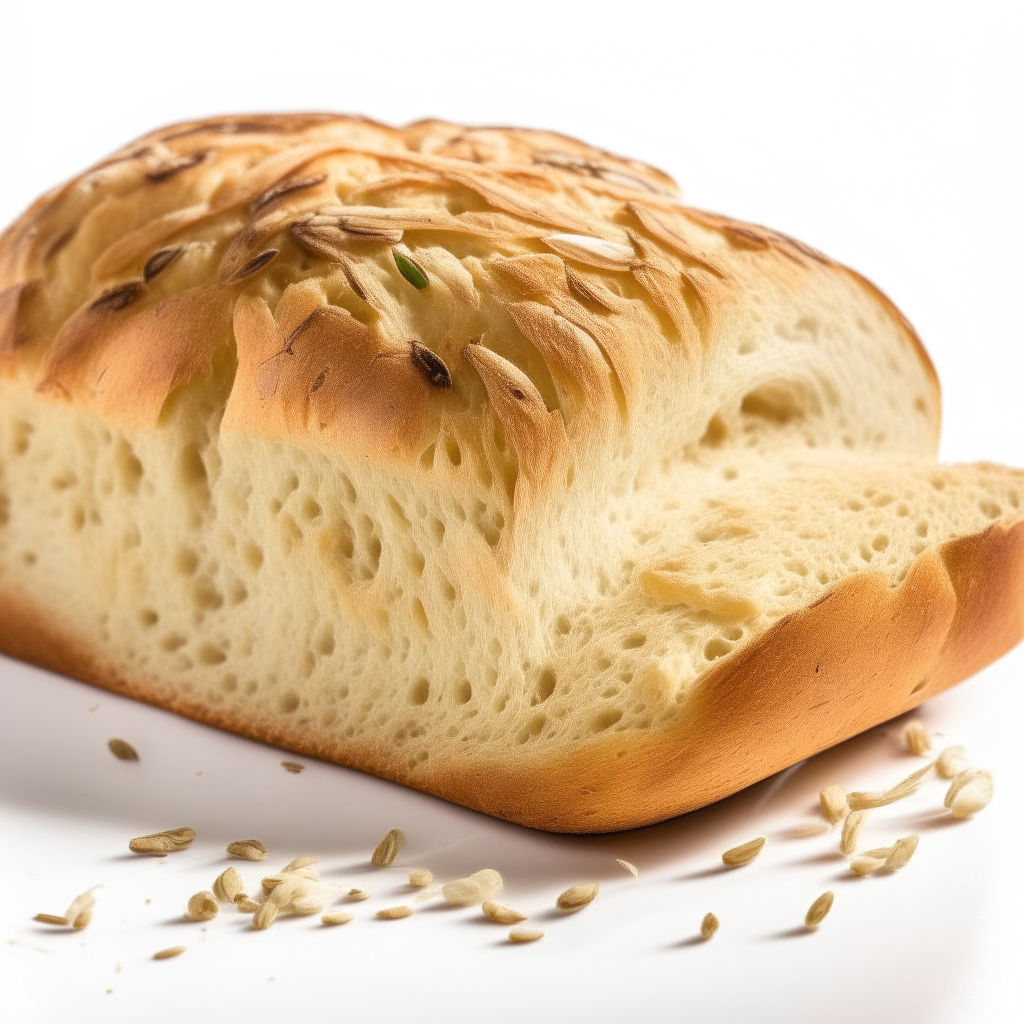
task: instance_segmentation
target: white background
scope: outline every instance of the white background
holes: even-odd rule
[[[924,719],[996,772],[998,799],[977,820],[952,827],[942,815],[939,783],[871,818],[870,845],[916,830],[923,836],[917,857],[899,876],[849,880],[830,837],[787,839],[785,829],[810,819],[819,785],[871,788],[894,782],[918,763],[900,750],[897,724],[881,728],[708,810],[646,830],[606,837],[557,837],[523,830],[339,768],[313,762],[297,777],[281,770],[281,753],[5,660],[0,667],[0,1011],[11,1022],[224,1020],[535,1021],[889,1021],[964,1024],[1019,1020],[1021,798],[1022,654],[1020,649],[922,711]],[[1024,343],[1019,312],[1023,266],[1021,4],[1011,3],[443,3],[311,3],[17,4],[0,2],[0,223],[9,221],[38,194],[138,134],[167,122],[215,113],[303,109],[351,111],[398,123],[423,117],[552,128],[654,163],[678,178],[690,203],[785,230],[867,274],[904,309],[926,342],[945,388],[944,459],[1024,463]],[[351,925],[331,930],[297,917],[257,934],[227,911],[204,928],[180,920],[184,900],[222,870],[224,842],[252,834],[272,846],[271,868],[304,851],[322,853],[326,879],[378,889]],[[489,865],[505,873],[507,898],[548,934],[536,945],[512,948],[477,912],[426,906],[408,921],[378,922],[374,910],[409,899],[401,868],[373,873],[366,857],[381,833],[397,823],[409,832],[405,867],[424,863],[446,878]],[[193,849],[159,861],[127,855],[128,836],[187,822],[201,831]],[[84,933],[62,934],[30,922],[36,911],[60,913],[75,893],[100,882],[96,920]],[[569,919],[547,910],[562,887],[590,877],[603,881],[598,902]],[[722,848],[761,832],[771,837],[762,859],[737,872],[715,870]],[[826,887],[836,890],[835,909],[817,934],[796,932],[808,903]],[[140,765],[117,763],[104,748],[109,736],[125,736],[141,750]],[[706,910],[717,912],[723,928],[709,945],[688,944]],[[180,942],[189,948],[177,961],[152,962],[151,952]],[[640,886],[613,863],[617,856],[641,865]]]

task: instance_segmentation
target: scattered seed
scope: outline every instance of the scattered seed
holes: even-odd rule
[[[398,252],[393,252],[395,262],[400,272],[405,279],[417,289],[422,289],[427,287],[429,283],[428,279],[424,271],[409,258]]]
[[[273,249],[269,249],[255,256],[233,274],[230,278],[231,282],[237,282],[245,279],[253,275],[270,263],[278,254],[279,250]]]
[[[71,923],[66,917],[42,913],[39,913],[32,919],[36,922],[60,926],[67,926]]]
[[[412,908],[404,905],[383,909],[378,911],[376,917],[384,919],[400,919],[412,916],[414,912]]]
[[[118,311],[127,307],[137,298],[144,286],[144,282],[140,280],[133,280],[112,289],[105,291],[90,304],[91,310],[108,309]]]
[[[441,887],[436,884],[432,884],[424,889],[414,897],[413,902],[418,904],[426,902],[436,897],[441,892]]]
[[[766,843],[766,837],[761,836],[724,852],[722,856],[723,863],[731,867],[743,866],[750,863],[760,854]]]
[[[404,841],[404,831],[399,828],[393,828],[387,832],[375,848],[371,857],[371,864],[375,867],[388,867],[393,865],[397,860]]]
[[[499,893],[503,886],[503,879],[499,872],[493,869],[482,869],[470,875],[444,885],[442,891],[445,900],[451,904],[467,906],[482,903]]]
[[[847,798],[845,791],[839,785],[834,785],[821,789],[819,797],[822,812],[828,822],[833,826],[843,819],[848,811]]]
[[[111,738],[108,742],[108,748],[114,756],[120,760],[127,761],[139,761],[139,756],[135,749],[124,740],[117,738]]]
[[[858,792],[850,793],[848,797],[848,805],[851,810],[861,810],[875,808],[893,803],[916,792],[924,778],[933,770],[934,764],[930,763],[912,774],[902,781],[884,792]]]
[[[219,912],[219,902],[212,892],[202,891],[193,895],[187,903],[186,916],[189,920],[198,921],[205,921],[213,919]]]
[[[975,768],[968,768],[955,776],[946,794],[944,805],[949,808],[954,817],[967,818],[985,808],[991,801],[994,795],[994,778],[988,770]]]
[[[703,941],[707,941],[711,939],[719,929],[720,925],[719,919],[714,913],[708,912],[701,921],[700,930],[700,935]]]
[[[852,859],[850,863],[850,868],[853,873],[860,875],[867,875],[882,868],[893,851],[892,847],[869,851]]]
[[[226,848],[227,854],[249,861],[265,861],[268,856],[268,849],[259,839],[247,839],[229,843]]]
[[[415,868],[410,870],[408,876],[410,884],[421,888],[429,886],[433,883],[434,877],[431,871],[425,868]]]
[[[355,916],[350,913],[345,911],[335,911],[324,914],[321,918],[323,925],[342,925],[351,922]]]
[[[188,827],[182,827],[135,838],[129,842],[129,849],[133,852],[163,854],[182,851],[188,849],[196,838],[196,832],[194,828]]]
[[[907,864],[917,849],[919,842],[919,835],[912,834],[898,840],[893,846],[891,851],[884,863],[884,869],[896,872]]]
[[[347,895],[348,899],[355,901],[364,901],[372,897],[374,889],[351,888]]]
[[[909,750],[917,756],[926,756],[932,749],[932,738],[930,732],[921,722],[913,721],[906,726],[903,731],[903,738]]]
[[[430,349],[413,339],[410,344],[414,361],[432,386],[448,391],[452,386],[452,380],[450,372],[442,359]]]
[[[556,908],[563,911],[572,911],[580,909],[590,904],[597,896],[599,892],[599,883],[594,881],[574,885],[560,894],[556,901]]]
[[[146,282],[150,281],[161,273],[176,261],[185,251],[186,246],[175,246],[161,249],[150,256],[144,266],[143,277]]]
[[[499,903],[492,901],[485,901],[482,906],[483,913],[492,920],[500,924],[514,924],[527,919],[527,916],[513,909],[506,904]]]
[[[508,934],[509,941],[516,943],[523,943],[536,941],[544,937],[544,932],[540,930],[534,929],[519,928],[510,930]]]
[[[805,916],[805,926],[808,928],[816,928],[831,910],[834,900],[834,893],[831,891],[827,891],[821,895],[812,903]]]
[[[252,927],[257,930],[263,930],[269,928],[276,918],[280,910],[279,905],[269,899],[260,904],[258,908],[253,914],[252,923]]]
[[[301,896],[292,901],[288,906],[292,913],[302,916],[308,916],[320,913],[324,908],[325,905],[324,900],[313,896]]]
[[[631,874],[638,880],[639,878],[639,870],[635,864],[623,859],[616,858],[614,861]]]
[[[970,767],[965,748],[961,745],[955,745],[944,749],[939,755],[936,762],[937,773],[943,778],[952,779]]]
[[[240,912],[247,914],[253,914],[259,909],[260,904],[247,894],[241,893],[235,897],[234,902]]]
[[[241,874],[235,867],[231,866],[224,870],[216,879],[213,884],[212,891],[220,902],[233,903],[242,892],[243,882]]]
[[[186,951],[186,947],[182,946],[174,946],[159,951],[153,955],[153,960],[160,960],[167,959],[179,956]]]
[[[304,770],[305,766],[296,762],[286,761],[282,761],[281,765],[287,772],[295,774],[301,773]]]
[[[285,873],[294,872],[313,866],[318,863],[320,859],[318,855],[307,854],[298,856],[294,858],[281,870]]]
[[[91,889],[75,897],[67,909],[64,917],[75,929],[79,930],[85,927],[91,922],[96,901]]]
[[[844,855],[851,856],[856,852],[857,841],[865,823],[867,815],[866,811],[861,810],[851,812],[844,821],[839,848]]]

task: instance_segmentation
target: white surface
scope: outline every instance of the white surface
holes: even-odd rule
[[[1022,899],[1019,876],[1023,651],[1019,650],[923,710],[923,717],[997,773],[997,801],[972,823],[946,825],[938,782],[870,819],[868,844],[916,829],[923,838],[916,858],[899,876],[853,880],[830,852],[836,838],[784,839],[779,831],[812,817],[816,790],[828,782],[865,789],[896,781],[918,762],[900,751],[895,726],[884,727],[708,810],[649,829],[608,837],[560,837],[522,830],[339,768],[313,762],[297,777],[279,768],[284,754],[11,662],[0,662],[0,907],[0,1013],[13,1022],[222,1020],[607,1021],[888,1021],[968,1024],[1019,1020]],[[914,320],[934,359],[945,389],[944,457],[1024,464],[1024,350],[1019,309],[1023,265],[1021,6],[1014,4],[444,4],[307,4],[3,5],[0,26],[0,222],[11,219],[40,192],[131,137],[161,123],[209,113],[267,109],[342,109],[399,122],[423,116],[552,127],[663,166],[681,181],[690,202],[783,229],[870,275]],[[270,868],[310,849],[323,855],[325,878],[378,889],[350,926],[326,930],[313,919],[286,919],[256,934],[232,911],[203,926],[180,920],[185,899],[221,871],[225,842],[252,834],[272,846]],[[441,878],[492,865],[505,873],[507,897],[549,933],[536,945],[511,948],[479,912],[425,907],[408,921],[376,921],[374,910],[408,899],[402,870],[371,871],[366,857],[381,833],[397,823],[409,832],[403,866],[429,865]],[[129,836],[188,822],[201,832],[192,850],[160,860],[127,854]],[[36,912],[60,913],[75,893],[101,882],[94,924],[67,935],[30,922]],[[561,888],[588,877],[602,880],[599,900],[576,916],[555,919],[547,909]],[[771,837],[762,859],[738,872],[717,872],[721,849],[761,832]],[[791,934],[812,899],[826,887],[836,890],[836,908],[815,935]],[[116,762],[104,746],[111,735],[129,739],[144,757],[139,765]],[[709,945],[687,945],[707,909],[719,914],[723,928]],[[179,960],[152,962],[152,951],[179,943],[190,947]],[[641,866],[641,885],[613,863],[617,856]],[[239,865],[252,885],[262,866]]]

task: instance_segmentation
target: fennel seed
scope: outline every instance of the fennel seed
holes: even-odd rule
[[[509,941],[515,943],[523,943],[536,941],[544,937],[545,932],[535,929],[520,928],[516,929],[511,929],[508,934]]]
[[[822,812],[829,824],[834,826],[845,817],[848,809],[846,792],[836,784],[820,790],[819,799]]]
[[[587,906],[596,898],[599,892],[599,884],[596,880],[575,885],[561,893],[556,901],[556,908],[563,911],[575,911]]]
[[[428,286],[429,282],[425,272],[410,258],[398,252],[393,252],[394,260],[402,276],[414,287],[421,290]]]
[[[707,941],[711,939],[719,929],[720,923],[718,918],[714,913],[708,912],[701,921],[700,930],[700,936],[702,940]]]
[[[324,925],[332,926],[345,924],[350,922],[354,919],[354,915],[345,911],[332,911],[322,915],[321,920]]]
[[[139,756],[135,749],[124,740],[117,738],[111,738],[108,742],[108,748],[114,756],[120,760],[127,761],[139,761]]]
[[[230,903],[235,902],[236,897],[242,893],[243,881],[241,874],[237,869],[232,866],[224,870],[216,879],[213,884],[212,891],[220,902]]]
[[[389,920],[406,918],[413,915],[413,909],[404,905],[383,909],[378,911],[376,917]]]
[[[393,828],[387,832],[375,848],[371,857],[371,864],[375,867],[390,867],[398,860],[399,854],[404,841],[404,831],[399,828]]]
[[[55,915],[41,913],[34,916],[33,920],[37,922],[58,926],[67,926],[71,923],[66,917]]]
[[[202,891],[193,895],[188,902],[185,916],[191,921],[207,921],[216,917],[219,912],[219,902],[212,892]]]
[[[527,916],[513,909],[506,904],[499,903],[492,901],[485,901],[482,906],[483,913],[492,920],[500,924],[514,924],[527,919]]]
[[[230,842],[225,849],[228,854],[249,861],[265,861],[268,856],[268,849],[258,838]]]
[[[834,893],[831,891],[827,891],[821,895],[812,903],[805,916],[805,926],[808,928],[816,928],[831,910],[834,900]]]
[[[912,834],[896,841],[883,865],[886,870],[896,871],[904,867],[909,861],[917,849],[919,842],[919,835]]]
[[[932,749],[932,738],[930,732],[921,722],[913,721],[906,726],[903,731],[903,738],[909,750],[917,756],[926,756]]]
[[[433,883],[434,877],[431,871],[425,868],[414,868],[409,871],[409,883],[415,886],[422,888],[429,886]]]
[[[182,946],[174,946],[158,951],[151,957],[155,960],[162,960],[177,957],[186,951],[186,947]]]
[[[761,836],[726,851],[722,855],[723,863],[731,867],[745,866],[753,861],[762,851],[766,843],[766,837]]]
[[[867,812],[863,810],[850,812],[844,821],[839,848],[844,855],[851,856],[856,852],[856,844],[866,820]]]
[[[991,801],[994,795],[994,780],[992,774],[985,769],[969,768],[955,775],[945,797],[944,804],[956,818],[967,818],[985,808]]]
[[[129,848],[132,852],[141,853],[166,854],[172,852],[178,852],[188,849],[196,838],[196,830],[190,827],[180,827],[175,829],[134,838],[129,843]]]

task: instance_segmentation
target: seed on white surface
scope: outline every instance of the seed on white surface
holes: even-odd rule
[[[400,919],[412,916],[414,912],[412,908],[402,905],[379,910],[377,913],[377,918],[388,919]]]
[[[322,899],[309,895],[304,895],[294,899],[286,906],[292,913],[302,916],[308,916],[320,913],[324,908],[325,903]]]
[[[297,856],[281,869],[285,873],[298,871],[304,868],[307,868],[318,863],[320,859],[318,855],[309,854]]]
[[[64,916],[74,928],[79,930],[86,927],[92,920],[95,897],[91,889],[75,897],[67,909]]]
[[[834,899],[834,893],[831,891],[827,891],[821,895],[812,903],[805,916],[805,925],[808,929],[817,927],[829,912],[832,907]]]
[[[544,937],[544,932],[536,929],[518,928],[510,930],[508,935],[509,941],[516,943],[523,943],[536,941]]]
[[[437,884],[432,884],[424,889],[414,897],[413,902],[418,904],[426,902],[437,896],[441,891],[441,887]]]
[[[252,927],[258,930],[262,930],[270,927],[278,915],[280,909],[277,903],[267,900],[260,904],[257,910],[254,912],[252,920]]]
[[[500,924],[514,924],[527,919],[527,916],[515,910],[506,904],[486,900],[482,905],[482,912],[492,920]]]
[[[897,840],[883,865],[886,870],[897,871],[907,864],[917,849],[920,837],[915,833]]]
[[[118,738],[111,738],[108,742],[108,748],[114,756],[120,760],[127,761],[139,761],[139,756],[135,749],[130,744],[123,740]]]
[[[282,761],[281,765],[287,772],[295,774],[301,773],[305,767],[304,765],[290,761]]]
[[[235,897],[234,902],[240,912],[247,914],[254,914],[259,908],[261,904],[244,893],[240,893]]]
[[[187,903],[186,916],[189,920],[198,921],[205,921],[213,919],[219,912],[219,902],[212,892],[202,891],[193,895]]]
[[[599,885],[597,881],[576,884],[560,894],[556,901],[556,908],[563,911],[574,911],[587,906],[596,898],[599,892]]]
[[[66,917],[42,913],[35,915],[33,920],[37,922],[58,926],[67,926],[71,923]]]
[[[372,889],[360,888],[351,888],[347,894],[348,899],[355,901],[364,901],[372,897],[374,890]]]
[[[856,792],[849,794],[848,803],[851,810],[861,810],[875,808],[887,805],[913,794],[919,787],[921,783],[934,769],[934,763],[930,763],[912,774],[886,791],[880,792]]]
[[[622,859],[616,858],[616,863],[633,875],[638,881],[639,877],[639,870],[636,865],[629,861]]]
[[[499,872],[493,869],[482,869],[465,877],[443,885],[442,892],[445,900],[451,904],[467,906],[481,903],[498,894],[503,886],[503,879]]]
[[[186,951],[186,947],[182,946],[174,946],[159,951],[153,954],[153,960],[160,960],[167,959],[179,956]]]
[[[848,811],[847,798],[845,791],[839,785],[833,785],[821,789],[819,793],[819,799],[822,812],[828,822],[833,826],[843,819]]]
[[[941,778],[952,779],[970,767],[964,746],[960,745],[955,745],[946,748],[940,753],[936,762],[936,769]]]
[[[988,770],[975,768],[968,768],[955,776],[947,792],[944,803],[956,818],[966,818],[983,809],[990,803],[994,795],[994,778]]]
[[[932,750],[932,738],[928,729],[920,721],[912,721],[903,729],[903,738],[909,750],[917,756],[926,756]]]
[[[399,828],[393,828],[387,832],[377,845],[371,857],[371,864],[375,867],[388,867],[394,864],[397,860],[404,841],[404,831]]]
[[[219,901],[228,903],[235,902],[235,898],[242,892],[243,882],[241,874],[235,867],[231,866],[224,870],[216,879],[213,884],[212,891]]]
[[[870,851],[853,858],[850,863],[850,870],[854,873],[860,875],[868,875],[882,868],[892,851],[892,847],[880,850]]]
[[[182,851],[188,849],[196,838],[196,830],[187,826],[134,838],[129,843],[129,849],[133,852],[163,854]]]
[[[259,839],[247,839],[229,843],[226,848],[227,854],[249,861],[265,861],[268,856],[268,849]]]
[[[351,922],[355,916],[350,913],[345,911],[333,911],[322,915],[321,920],[324,925],[334,926],[335,925],[342,925]]]
[[[856,851],[856,844],[866,820],[867,811],[850,811],[844,822],[839,847],[842,853],[848,856],[853,855]]]
[[[700,937],[705,941],[710,940],[718,930],[720,925],[719,919],[714,913],[708,912],[701,921],[700,930]]]
[[[421,888],[429,886],[433,883],[434,877],[431,871],[425,868],[414,868],[409,871],[408,877],[410,884]]]
[[[766,843],[766,836],[761,836],[726,851],[722,855],[723,863],[731,867],[743,866],[750,863],[760,854]]]

